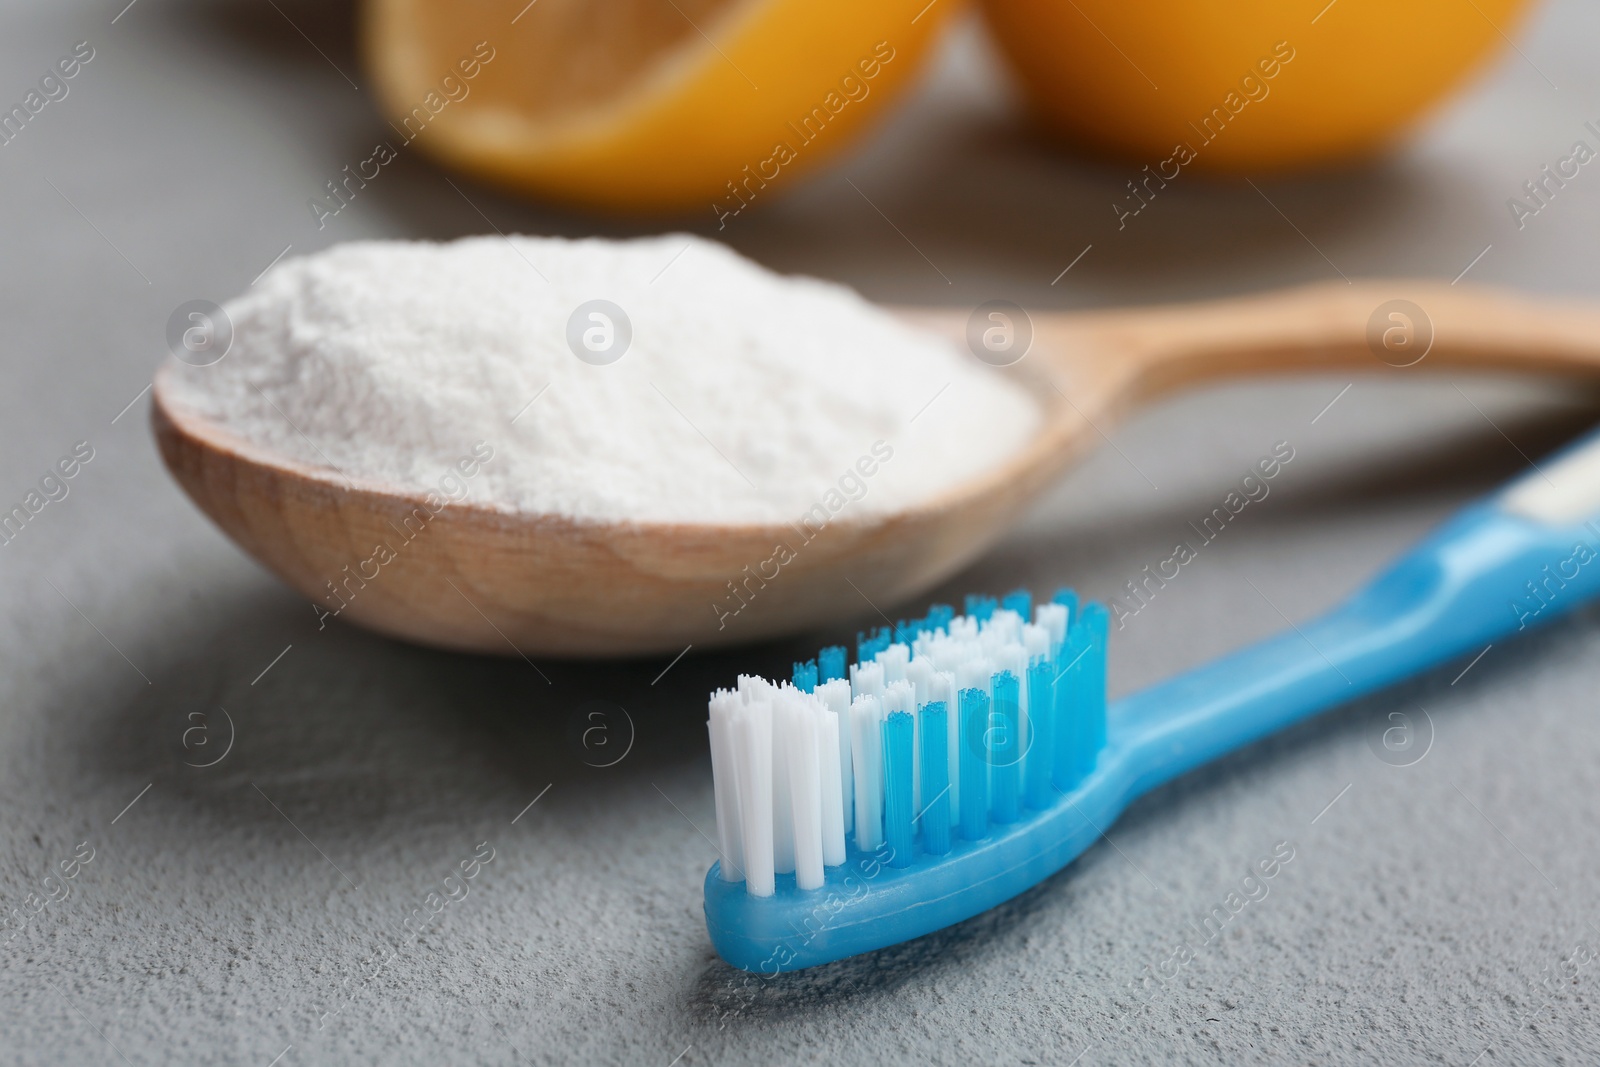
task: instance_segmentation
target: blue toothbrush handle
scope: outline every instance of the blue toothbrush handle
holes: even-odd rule
[[[1111,706],[1107,747],[1127,751],[1131,772],[1128,799],[1285,726],[1456,657],[1476,653],[1498,639],[1544,623],[1600,595],[1600,531],[1591,523],[1545,524],[1508,513],[1493,499],[1466,509],[1347,600],[1320,618],[1128,697]]]

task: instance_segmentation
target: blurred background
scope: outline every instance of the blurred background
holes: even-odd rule
[[[303,603],[223,538],[172,484],[149,441],[147,390],[175,307],[235,296],[277,260],[349,240],[510,233],[623,236],[677,229],[717,238],[773,269],[841,280],[878,301],[968,308],[999,298],[1039,311],[1193,299],[1338,278],[1413,275],[1587,298],[1600,295],[1600,182],[1585,167],[1539,201],[1526,188],[1600,127],[1599,11],[1576,0],[1214,5],[995,2],[990,17],[950,0],[881,6],[688,3],[314,4],[277,0],[8,3],[0,17],[0,191],[0,499],[14,501],[79,441],[95,455],[66,497],[0,551],[0,904],[27,917],[0,952],[0,1012],[10,1063],[401,1063],[1026,1062],[1544,1062],[1600,1055],[1591,970],[1570,963],[1600,940],[1591,898],[1599,737],[1587,725],[1600,679],[1600,626],[1590,610],[1535,636],[1291,731],[1141,800],[1103,844],[1032,893],[964,926],[888,952],[751,987],[713,956],[700,917],[700,880],[714,855],[703,697],[741,671],[776,673],[831,634],[671,663],[545,664],[548,686],[521,662],[447,655],[316,622]],[[1594,393],[1570,382],[1393,374],[1238,383],[1174,399],[1122,425],[1005,542],[937,595],[1068,583],[1110,597],[1281,439],[1297,453],[1270,497],[1115,638],[1110,657],[1116,696],[1319,611],[1443,517],[1598,420]],[[1268,898],[1148,1009],[1125,992],[1259,856],[1287,839],[1298,852]],[[376,974],[373,946],[483,841],[495,851],[473,893]],[[1420,711],[1432,743],[1419,761],[1398,767],[1373,746],[1400,705]],[[600,702],[631,744],[625,760],[600,768],[569,729]],[[39,909],[42,880],[85,841],[93,853],[68,895]],[[817,106],[829,115],[813,145],[798,128]]]

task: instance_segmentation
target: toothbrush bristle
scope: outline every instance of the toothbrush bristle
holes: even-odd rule
[[[744,883],[751,896],[771,896],[782,878],[802,891],[822,888],[826,868],[843,865],[850,852],[879,854],[891,868],[938,861],[962,841],[977,841],[1052,804],[1091,773],[1105,740],[1105,656],[1109,614],[1101,604],[1080,605],[1069,589],[1036,606],[1026,589],[1003,597],[967,596],[963,616],[947,605],[934,605],[925,617],[857,635],[858,661],[847,666],[844,646],[823,648],[816,659],[794,664],[791,682],[775,683],[744,674],[734,690],[719,690],[709,698],[709,720],[722,880]]]
[[[817,660],[793,663],[792,682],[795,687],[807,693],[813,693],[819,682],[819,674]]]
[[[1001,607],[1014,612],[1026,620],[1032,613],[1032,595],[1027,589],[1017,589],[1008,594],[1002,599]]]
[[[818,661],[820,682],[824,683],[846,677],[847,653],[845,646],[829,646],[819,651]]]

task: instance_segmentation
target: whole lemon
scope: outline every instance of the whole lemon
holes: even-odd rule
[[[1037,0],[984,0],[985,15],[1039,114],[1049,126],[1085,148],[1146,161],[1176,156],[1174,164],[1236,171],[1308,166],[1373,153],[1392,141],[1420,113],[1463,79],[1511,33],[1528,0]]]

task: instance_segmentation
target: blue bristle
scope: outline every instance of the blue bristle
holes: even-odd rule
[[[900,639],[908,644],[914,644],[917,638],[923,634],[939,630],[940,626],[931,612],[930,614],[921,618],[914,619],[904,624],[905,632]]]
[[[1081,714],[1081,695],[1085,661],[1089,654],[1086,644],[1086,629],[1079,624],[1070,627],[1059,657],[1061,662],[1055,685],[1056,711],[1056,753],[1053,772],[1053,783],[1060,792],[1069,792],[1077,786],[1086,773],[1083,764],[1080,741],[1084,724]]]
[[[1056,796],[1051,781],[1056,749],[1056,705],[1053,682],[1057,666],[1047,662],[1037,662],[1029,667],[1027,678],[1030,734],[1025,768],[1024,799],[1027,806],[1035,810],[1042,810],[1051,804]]]
[[[885,840],[890,850],[889,866],[908,867],[913,861],[913,750],[914,728],[912,715],[903,711],[889,713],[883,724],[884,768],[884,810]]]
[[[1063,667],[1057,682],[1057,721],[1055,786],[1064,792],[1074,789],[1093,769],[1105,740],[1106,718],[1105,681],[1105,653],[1109,616],[1103,605],[1090,602],[1071,626],[1061,656]]]
[[[1062,588],[1057,591],[1052,598],[1052,602],[1067,607],[1069,622],[1076,622],[1079,614],[1079,599],[1077,593],[1069,588]]]
[[[940,631],[946,629],[954,617],[955,613],[953,606],[942,604],[934,604],[930,608],[925,620],[927,630]]]
[[[1004,824],[1015,822],[1020,816],[1021,743],[1020,690],[1018,678],[1008,670],[992,676],[993,701],[985,737],[985,749],[990,767],[990,813],[995,823]]]
[[[820,650],[817,660],[819,668],[819,684],[845,678],[848,652],[845,646],[829,646]]]
[[[813,659],[805,662],[797,662],[793,663],[792,682],[795,687],[806,693],[813,693],[818,683],[818,670],[817,661]]]
[[[975,619],[981,623],[989,619],[998,606],[998,601],[993,597],[981,594],[967,594],[965,598],[965,615]]]
[[[1084,605],[1080,616],[1084,625],[1091,635],[1091,652],[1084,658],[1087,669],[1084,684],[1083,697],[1087,709],[1085,731],[1082,737],[1086,765],[1091,771],[1106,741],[1107,708],[1106,650],[1108,646],[1110,614],[1105,605],[1097,602]]]
[[[856,663],[867,663],[872,662],[878,653],[889,647],[892,642],[890,627],[879,627],[867,632],[858,632]]]
[[[959,730],[962,749],[958,763],[959,791],[959,823],[962,837],[968,840],[979,840],[987,834],[988,802],[988,767],[984,758],[989,706],[989,696],[981,689],[962,689],[958,698],[960,719]]]
[[[920,816],[923,849],[931,855],[943,855],[951,849],[949,794],[947,713],[945,701],[934,701],[921,708],[921,793],[925,807]]]
[[[1032,621],[1032,594],[1026,589],[1020,588],[1005,595],[1001,604],[1004,609],[1013,611],[1022,617],[1024,621]]]

